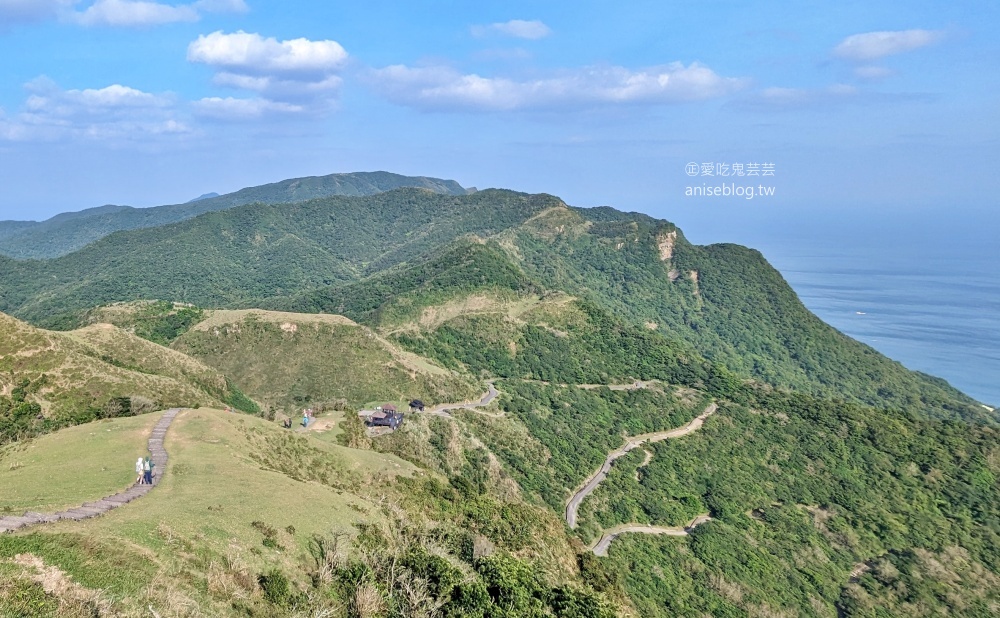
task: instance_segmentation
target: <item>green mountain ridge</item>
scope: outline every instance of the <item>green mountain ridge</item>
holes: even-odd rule
[[[559,201],[555,198],[502,191],[484,191],[466,196],[445,196],[419,189],[404,189],[360,198],[332,197],[291,204],[242,206],[162,227],[114,233],[73,254],[52,260],[23,262],[0,258],[0,275],[6,283],[0,293],[0,310],[33,320],[112,302],[156,298],[195,303],[207,307],[253,307],[258,300],[337,282],[345,282],[416,257],[426,250],[466,233],[492,235]]]
[[[148,412],[163,406],[190,404],[216,405],[231,400],[238,392],[222,373],[181,353],[162,347],[107,324],[96,325],[70,332],[53,332],[39,329],[0,313],[0,444],[93,419]]]
[[[831,328],[807,310],[781,276],[759,252],[736,245],[692,246],[672,223],[609,209],[572,209],[555,197],[491,189],[464,196],[442,195],[419,189],[401,189],[366,197],[330,197],[291,204],[242,206],[162,227],[115,233],[69,256],[43,261],[0,260],[0,310],[44,325],[73,327],[80,311],[107,303],[155,298],[193,303],[206,308],[251,308],[336,313],[376,326],[387,313],[403,311],[401,300],[417,307],[475,287],[562,292],[585,299],[633,324],[657,331],[735,372],[779,387],[878,405],[920,408],[937,415],[981,415],[974,401],[942,381],[919,375]]]
[[[181,204],[144,208],[110,205],[57,215],[43,222],[0,221],[0,254],[19,259],[42,259],[58,257],[75,251],[113,232],[156,227],[189,219],[208,212],[218,211],[253,203],[286,203],[336,195],[358,196],[371,195],[403,187],[417,187],[444,194],[464,195],[470,192],[454,181],[425,177],[410,177],[384,172],[358,172],[292,179],[244,189],[221,196],[206,196]]]

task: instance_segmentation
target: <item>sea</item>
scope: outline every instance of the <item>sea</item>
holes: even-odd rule
[[[1000,218],[991,211],[955,209],[948,211],[857,213],[834,217],[827,213],[808,216],[786,214],[779,219],[757,218],[726,217],[725,221],[710,217],[691,217],[689,238],[695,242],[737,242],[760,250],[792,287],[806,307],[830,325],[910,368],[946,379],[953,386],[992,408],[1000,407]]]

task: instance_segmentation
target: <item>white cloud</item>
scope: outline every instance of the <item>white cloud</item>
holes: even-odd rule
[[[274,76],[256,76],[225,72],[220,72],[213,77],[213,83],[220,86],[252,91],[278,98],[292,98],[321,96],[325,93],[335,93],[344,82],[337,74],[311,80],[284,79]]]
[[[85,10],[74,14],[73,19],[80,24],[87,26],[103,25],[114,26],[150,26],[178,22],[194,22],[200,18],[198,11],[192,5],[181,5],[177,6],[141,0],[99,0]]]
[[[199,108],[201,114],[218,118],[227,117],[253,119],[269,113],[321,113],[329,110],[343,81],[338,73],[346,66],[349,55],[340,44],[331,40],[311,40],[303,38],[281,41],[254,33],[239,32],[228,34],[219,31],[208,35],[203,35],[189,45],[187,57],[189,61],[208,65],[218,70],[213,79],[214,85],[258,93],[259,98],[205,98]]]
[[[506,22],[500,22],[487,25],[477,25],[471,27],[471,31],[474,36],[481,37],[487,36],[493,34],[518,38],[534,40],[544,38],[552,33],[551,29],[545,24],[538,20],[530,20],[532,21],[514,19]]]
[[[119,84],[114,84],[98,89],[77,89],[63,90],[52,80],[42,77],[27,83],[25,87],[29,94],[20,113],[3,123],[5,127],[0,133],[8,139],[22,140],[75,138],[92,139],[117,139],[130,140],[151,135],[186,133],[191,131],[185,123],[177,118],[173,96],[152,94]]]
[[[901,31],[885,31],[873,32],[851,35],[846,38],[834,48],[833,52],[836,56],[853,61],[869,61],[896,54],[912,51],[935,43],[944,38],[944,31],[939,31],[916,29]]]
[[[69,21],[88,26],[144,27],[181,22],[194,22],[199,20],[203,12],[228,13],[241,13],[249,10],[244,0],[200,0],[187,4],[171,4],[149,0],[97,0],[83,10],[71,12],[65,11],[61,12],[63,18]],[[64,8],[78,3],[80,0],[62,0],[59,4]]]
[[[164,95],[156,95],[118,84],[114,84],[100,89],[62,90],[50,79],[42,77],[31,81],[24,85],[30,94],[26,104],[28,110],[34,112],[42,112],[54,115],[67,116],[89,113],[97,113],[102,114],[119,110],[162,108],[172,105],[172,99]]]
[[[372,72],[373,83],[390,99],[400,104],[427,109],[463,109],[485,111],[507,111],[525,109],[577,107],[602,104],[643,103],[649,104],[701,100],[728,94],[746,85],[746,80],[720,76],[707,67],[696,63],[686,66],[679,62],[637,71],[615,66],[588,67],[545,78],[521,81],[505,78],[490,78],[472,74],[462,74],[448,67],[432,67],[414,68],[401,65],[391,66]]]
[[[220,120],[235,121],[256,120],[266,115],[283,114],[299,114],[305,111],[302,106],[283,102],[278,102],[260,98],[246,99],[229,97],[223,98],[212,97],[202,99],[193,103],[196,114],[205,117]]]
[[[187,57],[189,61],[201,63],[233,72],[255,75],[278,74],[328,74],[341,68],[349,55],[340,44],[331,40],[314,41],[302,38],[278,42],[275,38],[264,38],[258,34],[239,31],[230,35],[218,31],[208,35],[202,35],[189,45]]]

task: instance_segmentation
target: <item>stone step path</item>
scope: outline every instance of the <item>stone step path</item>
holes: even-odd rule
[[[166,433],[173,420],[182,409],[174,408],[166,411],[154,427],[148,441],[148,448],[154,467],[153,485],[134,485],[115,494],[93,502],[87,502],[77,507],[54,513],[27,512],[20,516],[9,516],[0,518],[0,533],[10,532],[31,526],[63,520],[82,520],[97,516],[143,496],[154,488],[161,480],[166,467],[168,456],[163,444]]]

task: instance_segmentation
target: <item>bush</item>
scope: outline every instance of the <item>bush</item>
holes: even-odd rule
[[[258,583],[262,590],[266,600],[275,605],[282,606],[286,606],[290,603],[293,596],[288,578],[278,569],[275,568],[258,577]]]

